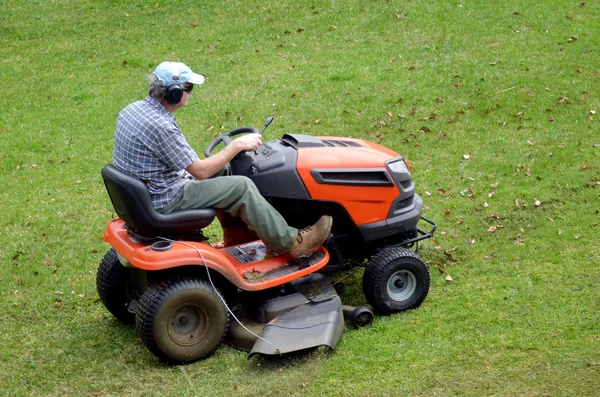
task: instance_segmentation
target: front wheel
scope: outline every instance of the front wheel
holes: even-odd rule
[[[430,284],[430,276],[428,268],[415,252],[404,248],[389,248],[381,251],[370,261],[365,270],[363,277],[363,291],[368,302],[380,313],[386,315],[400,312],[418,307],[424,300],[428,293]]]
[[[207,357],[217,349],[225,335],[229,321],[229,314],[217,291],[206,281],[193,278],[181,278],[163,282],[152,286],[145,292],[140,301],[136,315],[136,328],[139,336],[148,349],[160,359],[171,364],[179,364],[192,362]]]

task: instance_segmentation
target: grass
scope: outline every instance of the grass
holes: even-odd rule
[[[598,61],[600,7],[595,2],[569,1],[520,2],[330,1],[262,2],[130,1],[0,1],[0,77],[4,84],[0,104],[1,230],[0,311],[0,386],[6,395],[325,395],[596,396],[600,367],[600,256],[599,252],[600,196]],[[181,60],[208,77],[205,85],[193,93],[190,105],[175,115],[191,143],[200,153],[215,134],[244,125],[260,126],[268,114],[277,115],[266,135],[272,140],[286,132],[356,137],[378,142],[406,156],[411,161],[418,191],[426,201],[425,215],[440,224],[434,239],[423,244],[420,252],[432,271],[432,288],[420,309],[392,317],[378,317],[373,328],[346,332],[337,349],[274,359],[246,360],[246,354],[224,346],[210,359],[187,366],[169,367],[158,363],[139,341],[133,329],[117,324],[97,300],[94,271],[107,248],[101,237],[104,224],[114,215],[98,171],[111,159],[114,122],[119,109],[145,95],[145,78],[162,60]],[[344,302],[363,304],[358,273],[345,282]],[[214,224],[208,231],[217,239],[220,231]]]

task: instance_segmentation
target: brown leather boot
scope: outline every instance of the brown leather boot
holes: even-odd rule
[[[287,252],[294,260],[299,257],[310,256],[312,252],[322,244],[323,244],[328,237],[330,233],[333,221],[331,216],[322,216],[315,224],[306,228],[299,230],[297,241],[292,248]]]

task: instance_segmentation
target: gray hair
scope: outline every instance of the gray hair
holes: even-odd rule
[[[167,89],[165,86],[161,86],[157,76],[154,73],[148,76],[149,86],[148,91],[148,95],[158,101],[160,101],[163,99]]]

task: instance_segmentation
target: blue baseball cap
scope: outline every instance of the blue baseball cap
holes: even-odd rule
[[[155,69],[154,74],[158,78],[157,85],[162,86],[170,86],[176,84],[190,83],[193,84],[203,84],[205,79],[203,75],[194,73],[188,66],[181,62],[163,62]]]

